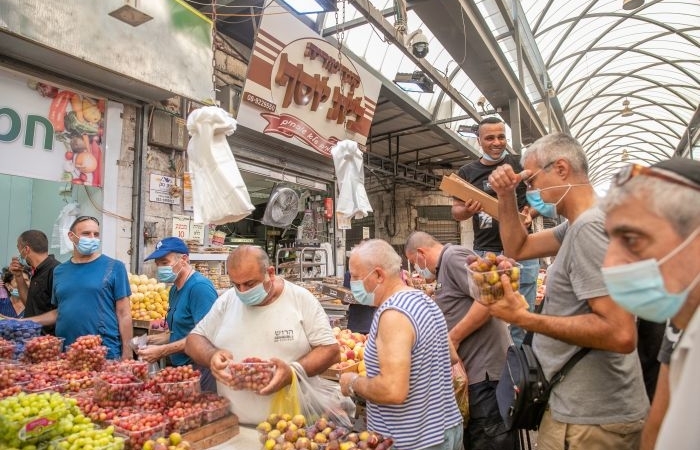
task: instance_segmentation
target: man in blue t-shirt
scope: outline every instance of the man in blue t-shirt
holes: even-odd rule
[[[65,338],[65,346],[72,344],[78,337],[86,335],[100,335],[104,345],[108,348],[107,359],[133,359],[133,354],[130,348],[130,342],[133,333],[129,297],[131,293],[127,272],[124,263],[101,254],[99,222],[96,218],[88,216],[80,216],[71,225],[68,235],[74,246],[73,253],[70,259],[54,268],[52,295],[52,304],[58,308],[30,319],[45,326],[55,325],[56,336]]]
[[[155,251],[148,256],[145,261],[154,260],[157,266],[156,276],[159,282],[173,283],[169,295],[169,308],[166,319],[170,333],[148,336],[148,346],[139,349],[138,353],[141,358],[149,362],[155,362],[167,356],[175,367],[194,363],[192,359],[184,353],[186,337],[203,317],[208,313],[218,296],[212,282],[194,269],[189,263],[189,251],[184,241],[176,237],[168,237],[157,243]],[[201,372],[200,384],[203,391],[216,392],[216,381],[207,368],[196,366]]]

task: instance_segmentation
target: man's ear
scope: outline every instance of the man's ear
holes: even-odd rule
[[[561,158],[557,160],[553,165],[553,169],[561,178],[565,180],[570,176],[571,172],[571,168],[570,163],[566,160]]]

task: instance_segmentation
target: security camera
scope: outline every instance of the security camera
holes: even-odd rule
[[[429,49],[428,40],[426,36],[423,34],[422,30],[418,29],[410,34],[407,39],[407,44],[412,46],[412,54],[418,58],[423,58],[428,55]]]

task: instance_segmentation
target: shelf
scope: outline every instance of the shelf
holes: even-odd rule
[[[225,253],[193,253],[189,254],[190,261],[225,261],[228,257],[229,253],[227,252]]]

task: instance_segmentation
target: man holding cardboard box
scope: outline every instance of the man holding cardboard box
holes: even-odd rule
[[[487,117],[480,122],[477,133],[478,139],[483,153],[480,159],[467,164],[461,167],[458,173],[459,177],[467,181],[487,194],[497,197],[488,180],[490,174],[498,167],[508,164],[518,170],[522,170],[520,163],[517,156],[509,155],[506,150],[507,141],[505,131],[505,124],[497,117]],[[472,218],[474,234],[473,250],[482,256],[487,252],[502,253],[503,247],[500,236],[498,221],[486,212],[481,202],[476,199],[465,201],[455,198],[453,202],[452,211],[453,219],[460,221]],[[521,291],[533,311],[535,302],[539,264],[537,259],[519,261],[523,266],[521,272]],[[522,183],[516,190],[517,201],[520,211],[528,217],[525,225],[529,227],[530,210],[525,197],[525,187]],[[511,335],[515,344],[520,345],[525,335],[525,331],[518,327],[511,326]]]

